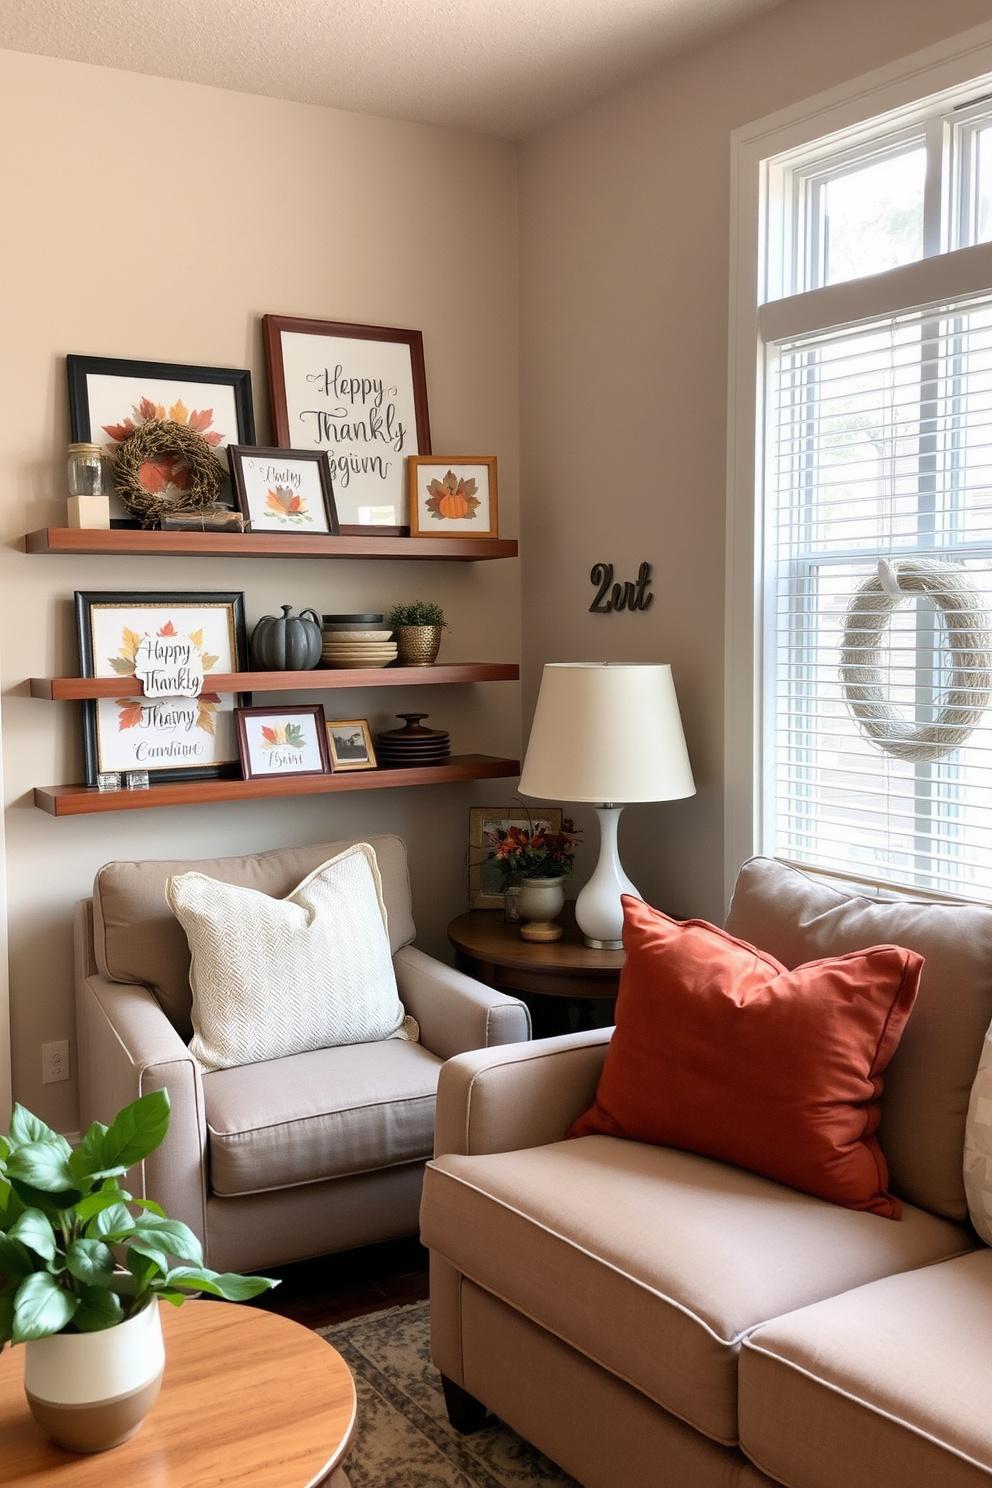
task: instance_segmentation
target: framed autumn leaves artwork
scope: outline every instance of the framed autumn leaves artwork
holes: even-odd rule
[[[305,451],[257,447],[231,446],[228,451],[235,494],[242,514],[252,531],[338,534],[339,530],[328,455],[324,450]]]
[[[74,355],[66,357],[72,441],[95,442],[111,459],[122,441],[137,429],[156,421],[169,420],[201,435],[218,460],[224,482],[220,495],[223,502],[228,470],[226,451],[229,444],[253,444],[255,436],[250,374],[249,370]],[[142,487],[165,501],[190,485],[192,474],[179,455],[162,453],[142,464],[140,475]],[[111,491],[111,526],[133,527],[139,525]]]
[[[496,456],[410,456],[408,460],[410,531],[412,536],[433,536],[459,538],[493,538],[498,537]]]
[[[246,667],[247,647],[244,594],[240,592],[75,592],[81,676],[120,678],[120,694],[84,701],[84,753],[87,784],[95,786],[99,773],[146,769],[153,780],[162,782],[235,776],[240,773],[235,708],[249,701],[247,694],[218,694],[210,690],[210,675],[241,671]]]

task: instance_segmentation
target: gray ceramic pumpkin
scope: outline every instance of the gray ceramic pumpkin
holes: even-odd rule
[[[251,637],[251,654],[256,669],[276,671],[292,671],[313,669],[320,663],[322,651],[322,633],[320,616],[310,608],[293,617],[291,605],[284,605],[282,617],[264,616],[257,622]]]

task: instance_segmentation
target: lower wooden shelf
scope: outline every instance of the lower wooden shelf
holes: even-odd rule
[[[321,776],[245,780],[235,779],[205,780],[152,785],[147,790],[106,792],[80,785],[70,785],[34,788],[34,806],[58,817],[239,800],[426,785],[512,777],[520,774],[520,761],[479,754],[452,756],[441,766],[344,772]]]

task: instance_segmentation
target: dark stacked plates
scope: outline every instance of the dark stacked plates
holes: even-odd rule
[[[404,728],[387,731],[378,735],[375,741],[376,757],[381,768],[407,768],[441,764],[450,756],[450,737],[448,731],[425,728],[420,722],[427,714],[420,713],[396,714],[406,722]]]

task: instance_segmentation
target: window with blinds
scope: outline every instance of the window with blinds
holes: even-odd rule
[[[841,669],[845,617],[865,579],[878,571],[878,563],[930,559],[966,574],[982,611],[992,614],[992,289],[938,305],[879,317],[855,325],[781,337],[767,345],[764,535],[763,847],[792,861],[868,881],[992,901],[992,714],[986,706],[963,742],[934,760],[903,759],[863,732],[845,699]],[[895,601],[876,654],[885,701],[902,722],[925,729],[947,708],[954,664],[945,610],[924,593]]]

